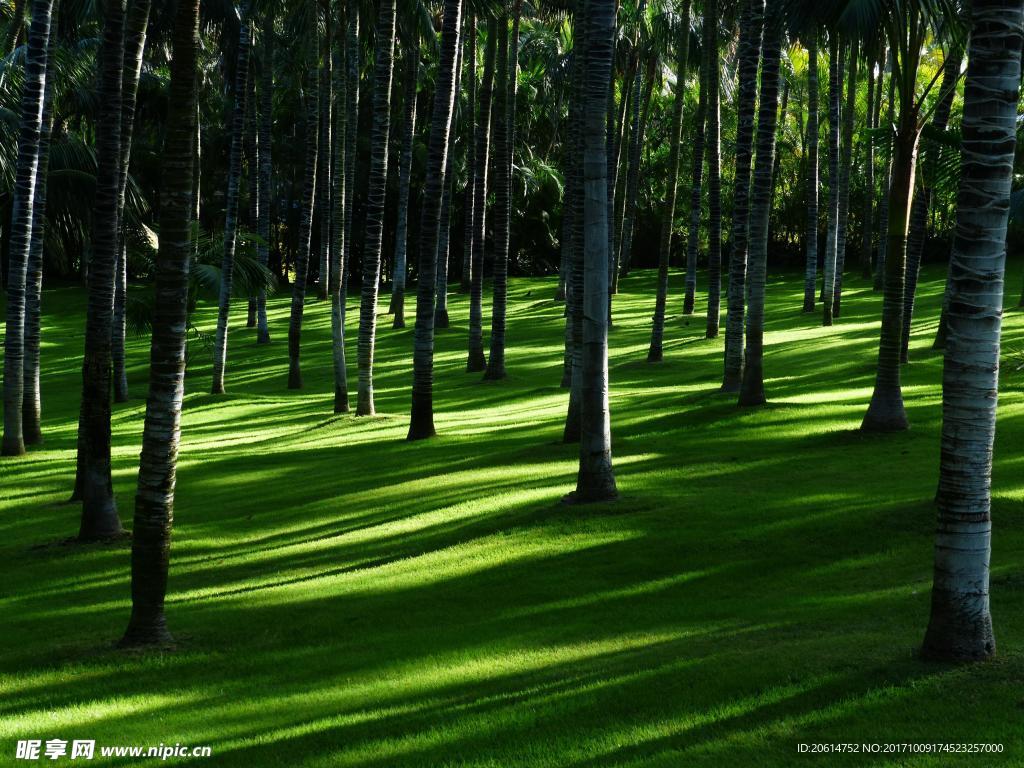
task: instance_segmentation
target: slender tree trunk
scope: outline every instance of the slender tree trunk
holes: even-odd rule
[[[648,103],[655,70],[656,58],[651,56],[642,77],[638,70],[633,82],[632,124],[629,149],[627,160],[628,166],[626,181],[624,213],[617,259],[618,269],[613,272],[611,290],[613,294],[618,292],[618,279],[628,275],[630,267],[638,197],[641,156],[643,144],[644,124],[642,113]],[[638,8],[638,17],[643,18],[646,5],[645,0],[640,0]]]
[[[858,48],[856,39],[850,45],[847,75],[847,100],[842,118],[843,132],[840,159],[839,197],[836,242],[836,265],[832,309],[834,319],[841,315],[841,296],[848,238],[850,177],[852,162],[852,148],[857,86]]]
[[[6,326],[4,342],[4,429],[2,445],[2,456],[18,456],[25,453],[23,422],[25,371],[26,280],[30,255],[40,156],[40,142],[43,123],[49,43],[53,0],[34,0],[22,94],[16,178],[13,198],[7,287]]]
[[[376,45],[373,102],[373,120],[369,177],[369,189],[366,204],[366,229],[363,254],[363,277],[358,345],[358,366],[359,374],[357,408],[357,416],[375,415],[373,388],[373,365],[376,329],[377,300],[380,281],[382,233],[387,174],[391,92],[395,35],[395,0],[380,0],[375,33]]]
[[[732,249],[727,300],[728,304],[724,371],[722,392],[739,392],[742,383],[746,280],[749,233],[749,214],[751,171],[757,90],[757,73],[760,60],[764,21],[764,0],[749,0],[742,10],[739,46],[739,84],[736,141],[736,158],[733,203]]]
[[[520,31],[523,0],[514,0],[509,47],[509,64],[507,98],[507,128],[506,137],[508,146],[507,155],[509,194],[507,202],[508,213],[509,261],[514,264],[517,252],[514,247],[513,232],[512,199],[515,188],[515,172],[514,151],[516,135],[516,117]]]
[[[273,171],[272,158],[273,99],[274,77],[274,13],[267,9],[264,13],[262,37],[262,67],[259,88],[259,101],[257,113],[259,152],[259,205],[257,231],[261,241],[257,248],[258,261],[265,267],[269,264],[269,245],[271,238],[271,216]],[[271,341],[266,308],[266,291],[261,288],[256,296],[257,344],[267,344]]]
[[[255,61],[250,65],[247,89],[247,100],[245,146],[245,154],[246,174],[248,182],[248,227],[250,232],[257,232],[259,219],[260,182],[259,169],[259,156],[260,152],[257,109],[258,99],[255,72]],[[246,328],[255,328],[257,323],[257,302],[255,294],[249,293]],[[251,36],[250,50],[254,51],[254,36]]]
[[[752,183],[749,228],[749,243],[748,310],[746,321],[746,341],[743,377],[739,398],[740,406],[757,406],[765,403],[763,364],[763,349],[768,228],[771,199],[771,179],[774,160],[778,106],[780,52],[783,40],[781,0],[770,0],[766,5],[755,163]]]
[[[934,576],[930,619],[922,651],[928,659],[973,660],[991,657],[996,650],[989,607],[989,564],[991,553],[991,472],[997,408],[999,363],[1008,213],[1013,172],[1024,28],[1024,6],[1017,0],[973,0],[972,29],[965,89],[961,175],[950,275],[949,337],[943,373],[943,417]]]
[[[339,0],[337,13],[339,21],[333,46],[336,59],[333,67],[334,89],[338,106],[334,113],[332,172],[332,224],[329,268],[330,284],[332,343],[332,360],[335,384],[334,413],[348,413],[349,407],[344,325],[347,294],[348,265],[344,257],[346,245],[346,155],[348,126],[347,121],[347,52],[344,20],[346,9],[344,0]]]
[[[697,264],[701,207],[701,194],[707,108],[707,90],[708,50],[702,51],[699,82],[699,96],[693,138],[692,177],[690,200],[690,215],[688,235],[684,306],[683,313],[688,316],[694,312],[697,274]]]
[[[821,298],[823,306],[823,326],[833,325],[834,309],[835,281],[838,247],[840,180],[840,109],[842,90],[843,56],[844,49],[837,35],[834,31],[830,33],[829,54],[829,130],[828,163],[829,173],[828,226],[824,261],[822,293]]]
[[[486,233],[486,199],[487,195],[489,146],[492,116],[493,85],[497,45],[497,21],[491,17],[488,22],[483,74],[480,89],[476,128],[476,165],[474,197],[473,257],[469,320],[469,335],[467,372],[483,372],[487,365],[483,349],[482,317],[483,268]]]
[[[300,363],[301,349],[301,334],[309,271],[309,264],[312,253],[312,232],[317,190],[318,167],[321,162],[319,140],[321,132],[320,119],[318,68],[311,60],[306,75],[305,94],[305,165],[302,204],[300,215],[299,240],[295,269],[295,279],[293,284],[288,335],[289,366],[287,388],[300,390],[303,386]]]
[[[864,182],[865,190],[862,220],[862,236],[860,258],[862,277],[870,280],[871,274],[873,243],[872,235],[873,231],[872,224],[875,185],[874,174],[875,157],[874,152],[874,142],[870,137],[862,141],[865,153]],[[866,61],[867,74],[866,126],[869,131],[877,128],[874,110],[876,86],[875,78],[876,52],[868,47],[871,52]]]
[[[477,80],[477,32],[476,17],[472,10],[467,9],[466,34],[466,108],[465,126],[466,136],[466,156],[465,165],[467,178],[463,201],[464,232],[462,270],[460,288],[460,293],[470,293],[472,284],[473,268],[472,264],[476,175],[476,116]]]
[[[670,148],[665,201],[662,210],[663,219],[660,240],[657,292],[651,342],[647,358],[648,362],[660,362],[663,358],[663,345],[672,237],[675,217],[675,210],[678,188],[678,176],[682,121],[685,101],[686,81],[686,72],[688,65],[690,29],[689,25],[691,5],[690,0],[684,0],[676,45],[676,87],[669,141]]]
[[[230,306],[233,289],[233,273],[237,238],[239,198],[245,119],[251,32],[250,5],[249,0],[241,0],[240,9],[241,26],[239,36],[234,89],[234,102],[226,200],[224,246],[224,253],[222,262],[217,326],[214,350],[212,394],[223,394],[225,390],[225,374]]]
[[[435,291],[434,328],[448,329],[449,319],[447,307],[448,275],[450,255],[451,213],[451,201],[454,194],[454,154],[455,137],[458,131],[459,111],[458,98],[462,60],[460,39],[460,46],[455,59],[452,113],[449,130],[449,144],[446,153],[435,260]]]
[[[344,218],[344,245],[342,257],[347,269],[351,269],[351,250],[353,239],[355,179],[357,146],[357,139],[359,131],[359,114],[358,110],[360,61],[361,53],[359,42],[359,4],[348,4],[348,13],[346,43],[346,127]],[[341,309],[347,312],[344,302]],[[348,284],[347,276],[344,285]]]
[[[808,45],[808,111],[807,134],[807,172],[805,186],[807,213],[805,229],[805,280],[803,312],[808,313],[815,312],[815,293],[817,276],[818,246],[819,188],[819,119],[818,98],[819,94],[818,71],[818,31],[813,30]]]
[[[333,187],[331,177],[333,166],[332,158],[333,148],[332,134],[333,112],[333,66],[332,57],[333,33],[332,14],[330,9],[329,0],[324,0],[325,40],[320,69],[319,92],[319,113],[320,129],[318,142],[319,146],[319,155],[317,183],[317,202],[319,213],[319,266],[318,299],[323,300],[328,299],[331,278],[330,267],[331,220],[333,209],[331,194]]]
[[[395,229],[394,271],[389,311],[394,315],[393,328],[405,328],[404,307],[408,268],[407,264],[408,242],[409,237],[408,220],[416,115],[417,89],[420,52],[419,34],[415,34],[405,57],[403,74],[404,88],[404,106],[401,153],[399,161],[399,196]]]
[[[606,120],[607,98],[613,54],[614,0],[587,0],[587,60],[583,116],[584,266],[580,463],[575,500],[588,502],[615,499],[617,492],[612,464],[609,398],[607,296],[609,289],[608,276],[607,161]]]
[[[436,435],[433,418],[433,366],[436,273],[440,227],[446,224],[441,218],[443,187],[451,184],[445,173],[451,149],[449,139],[452,123],[454,102],[457,88],[458,58],[462,0],[445,0],[442,26],[440,55],[432,115],[420,233],[419,253],[420,261],[417,288],[417,309],[414,339],[414,369],[411,416],[408,440],[420,440]]]
[[[706,147],[708,198],[709,203],[708,238],[708,276],[709,282],[706,339],[718,338],[720,322],[721,268],[721,183],[720,126],[718,36],[718,0],[705,0],[707,12],[714,23],[706,26],[704,43],[708,50],[708,68],[706,79],[708,92],[706,107]]]
[[[890,129],[893,123],[894,115],[895,87],[896,80],[890,72],[888,88],[887,114],[885,124],[887,131],[887,137],[885,146],[884,163],[885,170],[882,182],[882,196],[877,223],[878,235],[878,256],[876,261],[874,279],[874,291],[881,291],[883,286],[888,247],[888,232],[890,192],[893,180],[894,149]],[[888,64],[891,70],[894,53],[890,48]]]
[[[25,25],[25,8],[28,0],[15,0],[13,9],[11,19],[5,32],[2,55],[6,57],[12,53],[17,46],[18,39]],[[33,12],[36,6],[33,5]]]

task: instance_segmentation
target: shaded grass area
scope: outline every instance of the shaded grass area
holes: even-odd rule
[[[287,299],[271,300],[272,346],[258,347],[240,303],[234,308],[226,396],[209,396],[209,357],[200,353],[188,380],[168,605],[177,652],[134,655],[112,650],[129,616],[128,547],[47,547],[76,532],[78,508],[64,504],[72,485],[84,300],[78,288],[47,291],[44,337],[45,447],[0,466],[0,763],[12,758],[16,738],[94,738],[101,744],[210,744],[216,765],[391,766],[618,766],[853,764],[892,765],[1024,763],[1024,456],[1024,372],[1004,375],[996,456],[992,601],[999,655],[995,662],[962,668],[921,663],[914,657],[927,622],[940,419],[941,357],[929,350],[940,306],[943,273],[924,274],[905,391],[912,432],[868,437],[856,431],[871,394],[881,300],[864,280],[850,279],[838,325],[823,330],[818,316],[801,315],[802,278],[778,275],[769,281],[766,369],[769,407],[744,411],[719,392],[723,342],[704,340],[704,317],[681,318],[681,276],[674,275],[664,363],[646,364],[655,275],[639,271],[621,284],[611,342],[611,397],[615,462],[622,500],[610,505],[565,508],[558,500],[575,486],[576,448],[559,444],[567,396],[559,387],[563,330],[551,280],[514,280],[510,292],[508,380],[489,384],[465,372],[466,297],[451,297],[452,328],[437,334],[437,440],[407,444],[412,332],[379,324],[375,419],[333,416],[328,304],[310,301],[303,335],[304,392],[286,391]],[[147,342],[135,339],[129,351],[133,402],[114,408],[114,480],[124,522],[130,524],[144,403]],[[798,742],[996,742],[1006,745],[1003,756],[799,756]],[[1024,314],[1009,312],[1004,325],[1009,348],[1024,340]],[[355,317],[350,303],[348,352],[355,405]],[[1012,305],[1020,268],[1007,281]]]

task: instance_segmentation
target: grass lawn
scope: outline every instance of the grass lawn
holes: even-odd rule
[[[413,328],[395,331],[380,317],[376,372],[377,418],[334,417],[328,304],[310,301],[304,331],[302,392],[286,391],[288,298],[271,300],[273,345],[259,348],[235,305],[225,396],[211,397],[209,355],[200,356],[188,380],[168,602],[176,652],[131,654],[113,650],[130,613],[128,545],[60,546],[77,529],[78,506],[64,504],[72,488],[85,296],[79,288],[49,289],[44,298],[44,447],[0,466],[0,764],[14,763],[15,739],[92,739],[107,745],[210,744],[215,766],[564,766],[1024,765],[1024,374],[1005,364],[995,461],[992,596],[998,659],[969,668],[928,664],[915,659],[928,617],[941,404],[941,357],[930,351],[945,274],[934,267],[925,273],[904,389],[912,431],[871,437],[857,431],[872,390],[881,300],[866,281],[850,278],[838,326],[823,330],[818,316],[801,316],[802,278],[794,274],[769,279],[766,370],[769,407],[744,411],[719,392],[723,340],[705,341],[703,316],[682,322],[679,276],[674,274],[664,363],[646,364],[655,280],[639,271],[621,284],[611,342],[611,398],[614,457],[621,499],[615,504],[579,507],[559,504],[575,484],[576,448],[559,443],[567,396],[559,387],[563,331],[552,280],[514,280],[510,290],[508,380],[492,384],[464,372],[468,305],[464,295],[451,296],[452,328],[438,333],[435,372],[438,439],[407,444]],[[123,521],[130,526],[143,415],[148,341],[135,339],[129,348],[132,401],[114,412],[114,479]],[[1003,755],[800,755],[798,742],[993,742],[1005,745]],[[1007,363],[1024,344],[1024,312],[1006,314]],[[348,360],[355,404],[355,300],[350,299]],[[1019,263],[1008,275],[1008,305],[1015,305],[1022,277]],[[200,323],[212,331],[215,310],[205,308]]]

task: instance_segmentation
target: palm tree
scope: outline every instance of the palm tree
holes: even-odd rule
[[[686,316],[693,313],[695,302],[699,228],[701,209],[701,194],[707,108],[707,79],[709,50],[703,49],[702,53],[699,82],[699,96],[693,136],[692,177],[690,200],[690,214],[687,249],[684,307],[683,311]],[[707,24],[709,20],[705,17],[703,24]]]
[[[805,186],[807,213],[805,232],[805,283],[803,311],[807,313],[815,312],[815,298],[818,252],[819,165],[818,74],[818,33],[816,29],[809,31],[808,49],[808,82],[807,133],[807,166]]]
[[[900,358],[902,363],[908,362],[909,340],[917,286],[925,238],[925,232],[932,194],[932,189],[927,178],[915,195],[911,210],[909,230],[907,240],[907,256],[906,285],[903,308],[904,318],[900,347]],[[946,131],[962,63],[962,49],[956,45],[944,62],[940,99],[932,118],[932,126],[938,132]],[[939,149],[933,145],[928,152],[933,155]],[[932,158],[928,158],[928,164],[933,165]]]
[[[926,658],[968,660],[987,658],[996,651],[989,608],[989,563],[991,552],[991,468],[995,431],[1008,214],[1014,159],[1024,25],[1024,6],[1017,0],[974,0],[971,7],[972,28],[964,100],[961,176],[950,278],[949,332],[943,375],[943,430],[937,503],[939,510],[930,621],[922,650]]]
[[[117,253],[112,349],[114,397],[115,402],[125,402],[129,399],[125,347],[126,325],[125,310],[127,294],[127,250],[125,239],[123,215],[135,121],[136,101],[150,12],[150,0],[131,0],[125,22],[124,81],[122,87],[121,165],[118,202],[119,218],[122,227],[120,244]]]
[[[227,349],[229,316],[238,225],[239,192],[241,180],[243,141],[245,133],[245,123],[251,31],[250,4],[249,0],[240,0],[240,27],[234,88],[234,101],[226,199],[224,247],[224,255],[221,270],[221,284],[214,352],[212,394],[223,394]]]
[[[847,100],[842,116],[842,140],[840,158],[839,194],[837,217],[836,248],[836,262],[832,310],[833,318],[839,318],[841,311],[841,296],[847,244],[853,135],[857,86],[858,52],[857,40],[853,40],[850,45],[849,58],[849,66],[847,72]]]
[[[477,80],[477,34],[476,17],[472,10],[467,9],[465,52],[466,64],[466,103],[467,117],[465,121],[466,137],[466,159],[465,164],[467,179],[464,194],[463,211],[464,223],[463,256],[460,292],[467,293],[471,290],[473,267],[472,263],[473,245],[476,167],[476,119],[475,115]]]
[[[875,165],[874,142],[869,138],[863,142],[865,155],[864,168],[864,186],[868,192],[864,196],[864,206],[862,218],[862,236],[860,260],[862,269],[862,277],[868,280],[871,276],[873,247],[874,243],[872,222],[875,199]],[[875,73],[877,60],[877,46],[869,40],[865,45],[867,72],[866,126],[869,131],[877,129],[877,117],[875,112],[876,92],[880,92],[881,83],[879,81],[877,90]]]
[[[472,280],[470,299],[467,372],[483,372],[487,365],[483,349],[482,319],[483,265],[484,258],[489,145],[492,117],[493,85],[497,45],[497,20],[493,17],[488,20],[483,74],[480,85],[475,130],[476,144],[475,155],[476,165],[473,213],[474,219],[473,231]]]
[[[199,0],[178,0],[173,42],[168,121],[163,156],[163,184],[161,189],[160,244],[156,275],[156,300],[152,336],[150,375],[132,539],[132,612],[121,646],[167,645],[173,641],[167,628],[164,607],[166,593],[181,413],[184,387],[187,299],[192,251],[190,244],[197,92],[196,61],[199,44]]]
[[[669,267],[678,185],[678,174],[682,120],[685,101],[685,79],[688,61],[690,34],[690,0],[684,0],[680,15],[676,45],[677,68],[675,93],[669,143],[670,148],[665,201],[662,210],[663,217],[660,238],[657,292],[651,342],[647,358],[648,362],[660,362],[663,358],[663,344],[668,285]]]
[[[295,267],[295,279],[293,285],[288,336],[289,366],[287,388],[300,390],[303,386],[300,363],[301,351],[301,335],[312,245],[312,232],[317,190],[318,167],[321,161],[319,143],[320,133],[319,78],[315,43],[309,53],[310,61],[306,72],[304,93],[305,107],[305,164],[302,203],[300,216],[299,241]]]
[[[439,217],[439,227],[436,242],[435,271],[435,287],[434,328],[447,329],[450,325],[447,307],[448,278],[449,270],[451,221],[451,203],[454,192],[454,149],[458,127],[458,118],[459,112],[457,95],[459,91],[462,59],[461,42],[454,63],[454,99],[449,130],[449,145],[446,151],[446,159],[443,174],[443,184]]]
[[[733,201],[732,249],[727,300],[728,307],[725,346],[725,360],[722,392],[738,392],[742,382],[743,358],[743,325],[744,321],[749,221],[750,174],[751,169],[757,88],[757,72],[760,58],[764,21],[764,0],[748,0],[741,11],[739,49],[739,86],[737,116],[735,182]]]
[[[345,172],[344,213],[344,245],[341,259],[347,265],[351,265],[351,249],[353,238],[355,178],[357,146],[357,138],[359,131],[359,120],[358,101],[359,97],[361,49],[359,43],[359,5],[350,3],[347,7],[348,15],[345,46],[346,50],[346,99]],[[347,276],[342,289],[347,294]]]
[[[25,453],[23,430],[26,277],[30,253],[46,86],[46,75],[53,0],[33,0],[32,23],[30,27],[22,99],[22,110],[11,231],[4,350],[4,425],[2,455],[17,456]]]
[[[756,149],[750,208],[749,241],[748,313],[746,319],[746,342],[742,384],[738,403],[743,406],[757,406],[765,403],[763,368],[763,349],[768,228],[771,199],[771,180],[774,163],[778,102],[780,55],[783,38],[783,29],[781,8],[782,0],[771,0],[766,4]]]
[[[642,77],[638,67],[633,79],[632,104],[632,122],[629,151],[626,160],[628,166],[626,181],[623,218],[621,228],[621,237],[617,259],[620,269],[613,272],[611,292],[617,294],[619,277],[628,275],[631,261],[633,236],[634,232],[639,184],[641,153],[644,137],[644,124],[642,113],[649,99],[644,97],[653,82],[657,56],[652,53],[648,58],[645,75]],[[646,10],[646,0],[640,0],[637,10],[637,43],[640,43]]]
[[[411,40],[405,57],[403,74],[404,88],[404,109],[401,150],[399,161],[399,194],[395,232],[394,268],[390,312],[394,315],[393,328],[405,328],[404,309],[407,274],[408,220],[415,127],[420,44],[418,31],[414,30],[410,34]]]
[[[614,20],[614,0],[587,0],[587,60],[583,109],[584,284],[583,291],[581,418],[580,460],[575,501],[606,501],[617,496],[611,453],[610,413],[608,395],[608,319],[607,312],[609,285],[608,264],[607,150],[606,114],[613,53],[612,36]]]
[[[451,150],[449,139],[456,91],[462,0],[445,0],[441,34],[441,48],[432,114],[420,232],[416,322],[414,338],[414,360],[412,405],[408,440],[419,440],[436,435],[433,420],[433,363],[436,273],[440,227],[447,225],[441,218],[443,187],[451,184],[445,173]]]
[[[833,29],[830,33],[829,48],[829,139],[828,152],[829,190],[826,247],[823,268],[823,281],[821,299],[823,306],[823,326],[831,326],[833,322],[833,310],[837,253],[840,159],[840,110],[842,87],[843,55],[844,50],[837,33]]]
[[[706,142],[705,153],[707,162],[709,213],[708,228],[708,266],[709,286],[707,316],[706,338],[710,339],[718,337],[720,322],[721,263],[721,179],[719,81],[718,0],[705,0],[706,23],[704,33],[704,45],[708,48],[706,82],[708,93],[706,101]]]
[[[324,21],[324,44],[319,73],[318,95],[319,105],[319,135],[318,139],[320,159],[318,165],[316,198],[319,215],[319,266],[318,299],[325,300],[329,298],[330,270],[331,221],[333,209],[331,198],[332,186],[331,174],[333,170],[333,142],[331,137],[333,124],[333,77],[332,64],[333,28],[330,0],[323,0],[322,10]]]
[[[258,259],[263,266],[267,266],[269,259],[269,245],[271,237],[271,216],[273,171],[272,158],[272,148],[274,65],[274,14],[271,7],[264,12],[262,36],[262,67],[259,88],[259,101],[257,111],[259,155],[259,191],[257,232],[260,238],[257,248]],[[270,344],[270,336],[266,308],[266,291],[261,289],[256,298],[257,344]]]
[[[79,538],[84,541],[116,537],[122,532],[112,488],[111,466],[111,372],[114,281],[120,230],[118,218],[125,6],[123,0],[112,0],[105,5],[102,49],[100,55],[100,128],[97,138],[97,173],[89,277],[79,441],[79,473],[76,491],[83,503]]]
[[[347,271],[348,265],[344,257],[346,233],[346,181],[345,177],[347,140],[347,60],[348,52],[345,40],[345,2],[339,2],[339,19],[334,46],[334,54],[337,60],[333,70],[334,86],[338,107],[333,113],[334,127],[332,134],[333,151],[330,253],[329,276],[329,289],[331,304],[332,356],[335,384],[334,413],[348,413],[349,407],[344,326],[345,322]]]
[[[876,225],[877,229],[878,250],[874,273],[873,287],[875,291],[881,291],[883,287],[883,282],[888,243],[885,231],[888,223],[888,210],[894,158],[891,132],[887,131],[885,137],[883,159],[884,173],[882,177],[882,194],[879,207]],[[890,71],[888,83],[885,126],[893,125],[896,79]],[[891,71],[893,64],[893,58],[892,49],[888,51],[887,66]],[[884,79],[885,68],[881,73]]]
[[[369,187],[366,202],[366,226],[363,255],[363,276],[358,344],[358,373],[357,416],[375,415],[373,391],[373,363],[375,342],[377,301],[381,269],[381,248],[388,159],[388,144],[395,36],[395,0],[379,0],[375,34],[376,44],[373,99],[373,118],[369,175]]]

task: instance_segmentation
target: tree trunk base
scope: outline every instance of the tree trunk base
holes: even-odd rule
[[[484,372],[483,381],[499,381],[504,379],[508,376],[503,365],[494,365],[488,364]]]
[[[649,350],[647,357],[647,363],[659,363],[663,361],[663,350],[660,346],[656,347],[652,346]]]
[[[214,382],[211,388],[211,394],[216,395],[221,395],[225,394],[225,388],[223,382]]]
[[[155,649],[172,650],[176,647],[174,639],[167,628],[164,614],[161,609],[156,616],[150,615],[141,618],[133,611],[128,627],[117,645],[118,648],[128,650],[150,648]]]
[[[567,504],[582,504],[606,502],[616,500],[618,496],[614,475],[609,472],[591,473],[585,473],[581,470],[578,479],[577,489],[563,498],[563,502]]]
[[[340,388],[336,387],[334,399],[334,413],[338,414],[349,413],[349,403],[348,392],[346,388]]]
[[[403,315],[401,312],[395,314],[394,319],[392,325],[392,329],[404,329],[406,326]]]
[[[436,430],[433,421],[433,417],[431,411],[419,414],[414,414],[411,419],[409,431],[407,435],[407,441],[418,441],[428,439],[436,436]]]
[[[368,391],[359,391],[357,399],[356,417],[369,416],[375,416],[375,410],[373,394],[372,389]]]
[[[41,430],[37,424],[30,425],[26,424],[23,427],[23,438],[25,446],[38,446],[43,445],[44,441]]]
[[[807,314],[811,314],[816,312],[816,307],[815,302],[812,297],[809,301],[806,297],[804,303],[802,310],[803,313]]]
[[[695,303],[694,299],[687,297],[684,302],[683,315],[691,315],[694,313],[694,309]]]
[[[436,329],[446,329],[450,327],[450,322],[447,310],[440,309],[435,312],[434,324]]]
[[[257,344],[262,345],[271,344],[271,339],[269,331],[258,331],[257,336]]]
[[[80,528],[77,538],[79,542],[101,542],[123,538],[127,535],[122,527],[118,515],[115,500],[111,495],[104,498],[84,503]]]
[[[764,405],[767,403],[763,382],[763,373],[759,370],[755,370],[751,367],[747,367],[744,372],[738,402],[739,406],[744,407],[756,407]]]
[[[900,391],[881,391],[876,388],[861,426],[861,431],[883,433],[904,431],[910,428]]]
[[[742,372],[736,371],[726,371],[720,391],[724,393],[736,394],[740,393],[742,386]]]
[[[986,611],[980,615],[973,611],[966,611],[959,607],[954,595],[933,592],[931,616],[921,652],[923,658],[935,661],[967,662],[984,660],[993,657],[996,649],[990,614]]]
[[[303,381],[300,368],[297,363],[292,363],[289,368],[287,386],[288,389],[293,390],[299,390],[303,388]]]
[[[22,437],[13,437],[6,434],[3,436],[2,447],[0,450],[0,455],[13,457],[25,455],[26,451],[25,442]]]

